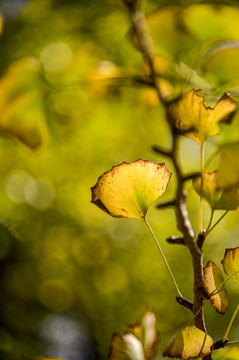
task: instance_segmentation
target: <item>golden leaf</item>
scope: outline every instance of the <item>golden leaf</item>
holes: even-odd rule
[[[239,247],[235,247],[237,248],[226,249],[225,253],[224,258],[222,261],[225,273],[229,276],[232,276],[232,278],[237,285],[239,285]]]
[[[229,121],[236,111],[236,103],[230,95],[226,94],[219,100],[214,108],[208,107],[205,106],[203,96],[198,95],[196,90],[194,89],[184,94],[175,102],[170,113],[171,118],[174,125],[179,131],[181,133],[188,137],[193,139],[201,145],[204,143],[207,138],[217,135],[219,132],[218,122],[223,121]]]
[[[95,186],[91,188],[92,194],[92,202],[104,211],[114,217],[118,217],[144,219],[151,203],[164,193],[167,187],[171,174],[164,163],[157,163],[150,161],[140,159],[131,163],[123,163],[114,167],[102,175]]]
[[[186,360],[193,358],[204,357],[211,353],[211,347],[213,344],[213,339],[208,335],[199,329],[194,326],[187,326],[176,334],[174,338],[169,342],[162,356],[167,356],[173,358],[178,358]]]
[[[210,297],[211,305],[215,308],[218,313],[225,314],[226,311],[228,306],[228,298],[227,293],[225,289],[223,289],[223,283],[224,279],[222,274],[219,268],[210,260],[211,261],[208,261],[204,269],[204,285],[205,289]],[[215,291],[214,295],[209,295],[214,292]]]

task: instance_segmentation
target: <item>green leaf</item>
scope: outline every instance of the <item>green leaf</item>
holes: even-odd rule
[[[210,297],[211,305],[215,308],[218,313],[225,314],[226,311],[228,306],[228,298],[227,293],[225,289],[223,289],[223,283],[224,279],[220,269],[210,260],[211,261],[208,261],[204,269],[204,286],[207,293]],[[215,290],[215,295],[209,295],[214,292]]]
[[[216,78],[218,83],[221,84],[236,80],[239,76],[238,62],[239,62],[239,42],[226,42],[212,49],[204,56],[203,61],[201,65],[203,72],[208,72],[212,74]]]
[[[41,79],[40,73],[42,69],[40,61],[34,58],[24,58],[10,65],[0,80],[0,130],[1,130],[16,137],[32,149],[40,146],[46,138],[46,128],[42,101],[46,93],[46,88]]]
[[[238,160],[239,156],[239,143],[234,143],[236,144],[231,144],[225,145],[221,147],[220,155],[220,162],[218,172],[218,187],[221,188],[225,188],[234,186],[239,184],[239,164]]]
[[[162,356],[167,356],[173,358],[178,358],[186,360],[193,358],[204,357],[211,353],[211,347],[213,344],[213,339],[208,335],[194,326],[187,326],[176,334],[174,338],[169,342]]]
[[[167,187],[171,174],[167,169],[165,163],[157,163],[150,161],[140,159],[131,163],[123,163],[114,167],[102,175],[95,186],[91,188],[92,194],[92,202],[104,211],[114,217],[118,217],[144,219],[151,203],[164,193]]]
[[[206,139],[219,133],[218,123],[221,121],[230,121],[236,110],[236,103],[230,95],[226,94],[219,100],[214,108],[208,107],[205,106],[203,96],[198,95],[196,90],[194,89],[182,95],[174,104],[170,113],[171,118],[173,125],[177,128],[179,132],[196,141],[201,145],[205,142]]]
[[[218,190],[218,178],[217,171],[211,172],[213,173],[207,172],[203,172],[203,181],[202,196],[208,203],[211,207],[213,211],[216,210],[236,210],[239,205],[239,189],[238,187],[222,190]],[[201,177],[200,175],[193,180],[193,186],[195,191],[200,195],[201,193]]]
[[[225,253],[224,258],[222,261],[225,273],[229,276],[232,276],[232,278],[237,285],[239,285],[239,247],[235,247],[237,248],[226,249]]]
[[[225,349],[218,351],[214,352],[213,357],[214,360],[238,360],[239,358],[239,347],[235,346],[233,347],[228,347]]]

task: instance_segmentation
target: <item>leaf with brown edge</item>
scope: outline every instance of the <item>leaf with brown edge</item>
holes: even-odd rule
[[[170,115],[173,124],[178,130],[182,134],[196,141],[202,145],[206,139],[219,133],[218,123],[221,121],[230,121],[236,110],[236,103],[229,94],[224,94],[220,100],[219,100],[214,108],[206,107],[204,103],[204,97],[197,94],[197,90],[194,89],[184,94],[176,101],[171,110]]]
[[[164,193],[166,189],[171,176],[171,174],[164,163],[158,163],[140,159],[130,163],[123,163],[114,167],[99,177],[98,181],[95,186],[91,188],[92,194],[92,202],[108,214],[114,217],[144,219],[151,203]]]
[[[228,306],[228,297],[227,292],[223,287],[223,283],[224,279],[220,269],[210,260],[209,260],[204,268],[204,286],[206,291],[210,298],[211,303],[218,313],[225,314],[226,311]],[[215,294],[211,295],[209,295],[213,293]]]
[[[213,211],[216,210],[236,210],[239,205],[239,187],[237,187],[221,190],[218,189],[218,175],[217,171],[209,172],[205,171],[203,174],[203,179],[202,196],[208,203],[211,207]],[[199,174],[193,181],[193,188],[200,196],[201,192],[201,175]]]
[[[223,267],[225,272],[228,276],[232,276],[232,278],[237,285],[239,285],[239,247],[235,247],[237,248],[226,249],[225,253],[224,258],[222,261]]]
[[[128,333],[122,336],[118,335],[117,334],[113,335],[110,349],[109,358],[111,360],[145,360],[143,349],[141,342],[132,334]]]
[[[173,358],[179,358],[183,360],[187,360],[192,358],[205,357],[211,353],[211,347],[213,344],[213,339],[208,335],[199,329],[194,326],[186,326],[185,328],[178,332],[175,336],[168,344],[163,354],[164,358],[166,356]]]

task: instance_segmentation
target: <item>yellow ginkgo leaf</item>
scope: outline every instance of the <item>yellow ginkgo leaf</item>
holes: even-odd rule
[[[223,283],[224,279],[220,269],[210,260],[211,261],[208,261],[204,269],[204,285],[205,289],[210,297],[211,305],[215,308],[218,313],[225,314],[226,311],[228,306],[228,298],[227,293],[225,289],[223,289]]]
[[[239,205],[239,188],[237,187],[221,190],[218,189],[218,175],[217,170],[211,173],[206,171],[203,174],[203,179],[202,196],[209,204],[213,210],[236,210]],[[193,179],[193,186],[195,191],[200,195],[201,193],[201,175],[200,175]]]
[[[132,334],[130,332],[122,336],[118,335],[113,335],[113,336],[110,349],[109,360],[145,360],[143,349],[141,342]]]
[[[202,145],[208,137],[217,135],[219,132],[218,122],[223,121],[229,121],[236,111],[236,103],[229,94],[224,94],[220,100],[219,100],[214,108],[206,107],[204,103],[204,97],[197,94],[197,91],[194,89],[182,95],[175,103],[171,110],[170,115],[173,124],[178,130],[181,133],[188,137],[193,139]]]
[[[182,330],[178,332],[175,336],[168,344],[163,354],[164,358],[166,356],[173,358],[179,358],[183,360],[187,360],[192,358],[205,357],[211,353],[211,347],[213,344],[213,339],[208,335],[199,329],[194,326],[187,326]]]
[[[235,284],[239,285],[239,247],[235,247],[237,248],[227,249],[226,249],[225,253],[224,258],[222,261],[225,273],[229,276],[232,276],[232,279],[237,283]]]
[[[114,167],[102,175],[95,186],[91,188],[92,194],[92,202],[104,211],[114,217],[132,218],[139,219],[144,219],[151,203],[164,193],[167,187],[171,174],[164,163],[157,163],[150,161],[140,159],[131,163],[123,163]]]

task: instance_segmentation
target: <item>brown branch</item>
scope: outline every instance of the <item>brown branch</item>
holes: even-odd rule
[[[181,305],[185,307],[191,311],[193,311],[193,303],[189,300],[185,298],[180,297],[176,297],[176,301]]]
[[[160,209],[168,207],[174,207],[176,205],[175,200],[170,200],[172,201],[168,201],[157,205],[157,208]]]
[[[178,244],[185,245],[184,238],[182,237],[175,236],[171,236],[167,238],[166,241],[171,244]]]
[[[194,316],[195,314],[194,320],[195,326],[205,332],[207,333],[204,318],[204,314],[203,310],[204,300],[203,258],[203,254],[201,249],[203,242],[199,246],[195,239],[194,232],[190,221],[188,215],[186,203],[186,195],[184,191],[184,186],[185,178],[182,173],[178,158],[179,134],[173,124],[170,113],[170,107],[166,100],[162,96],[157,80],[156,72],[154,68],[153,57],[154,51],[152,41],[147,30],[147,24],[143,14],[140,12],[136,11],[131,13],[131,19],[134,26],[142,54],[145,60],[149,64],[150,72],[149,78],[154,87],[157,92],[160,102],[164,105],[166,112],[166,119],[171,129],[172,139],[172,144],[171,151],[166,151],[163,149],[159,148],[160,153],[171,157],[175,169],[177,181],[177,184],[175,200],[175,212],[178,230],[182,233],[185,245],[186,245],[190,252],[192,259],[194,275],[194,299],[192,309]],[[211,354],[203,359],[208,360],[212,358]]]

